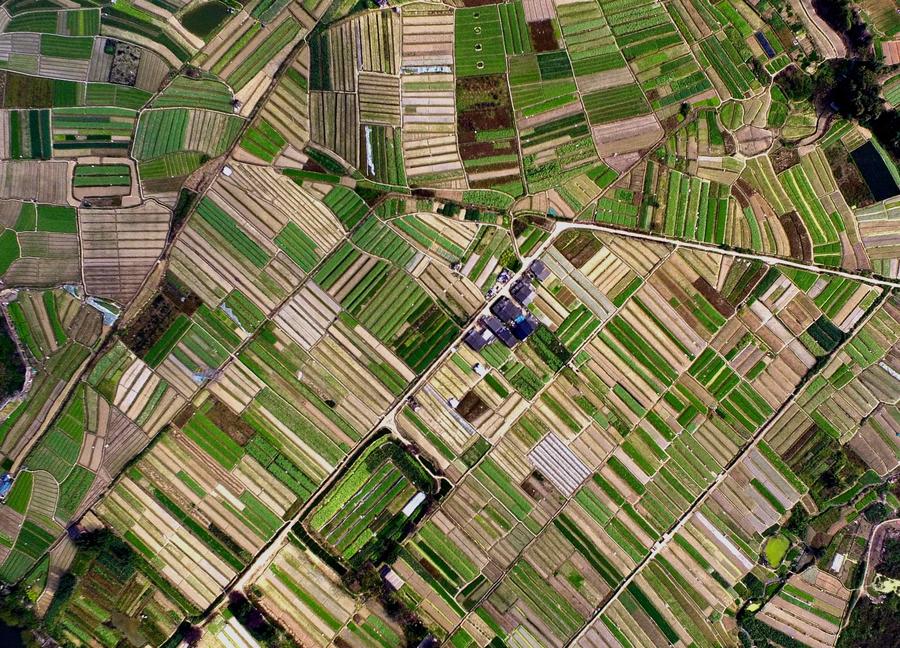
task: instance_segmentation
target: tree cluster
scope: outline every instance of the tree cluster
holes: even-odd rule
[[[0,317],[0,399],[8,397],[23,387],[25,374],[25,367],[14,341],[9,331],[5,318]]]
[[[814,0],[813,6],[817,14],[832,28],[843,36],[851,52],[860,54],[868,51],[872,43],[872,37],[858,11],[854,8],[849,0]]]
[[[879,77],[884,68],[879,62],[869,59],[835,59],[820,67],[816,75],[816,89],[824,98],[832,109],[845,118],[854,119],[872,131],[881,143],[895,159],[900,159],[900,113],[891,108],[887,108],[881,96],[881,87]]]
[[[879,523],[887,519],[891,515],[891,511],[883,502],[875,502],[864,509],[863,514],[868,521],[874,524]]]
[[[804,644],[760,621],[754,617],[749,617],[741,620],[740,626],[743,631],[739,635],[742,645],[746,648],[780,647],[785,648],[805,648]]]
[[[417,615],[407,607],[397,594],[384,580],[373,564],[369,562],[359,568],[349,572],[344,577],[344,583],[347,588],[365,598],[374,598],[380,602],[388,616],[400,625],[403,630],[407,648],[413,648],[419,645],[428,635],[427,629]]]
[[[782,529],[802,539],[806,536],[807,531],[809,527],[809,516],[806,510],[802,505],[798,503],[793,508],[789,519]]]
[[[296,648],[296,644],[290,637],[274,624],[270,622],[266,615],[241,592],[237,591],[231,591],[228,597],[228,609],[258,642],[265,646],[276,648]]]
[[[891,537],[886,539],[883,545],[881,558],[879,563],[877,564],[876,571],[888,578],[896,579],[900,579],[900,538],[896,537]]]
[[[842,632],[837,643],[837,648],[887,648],[895,646],[897,638],[900,634],[900,596],[892,595],[880,603],[874,603],[866,597],[862,597],[854,607],[849,622]]]

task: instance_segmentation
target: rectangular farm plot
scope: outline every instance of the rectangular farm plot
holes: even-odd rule
[[[517,196],[522,190],[521,174],[519,168],[519,154],[514,119],[513,109],[505,75],[496,75],[461,77],[457,79],[456,90],[457,126],[460,156],[469,178],[470,186],[474,188],[491,188]]]
[[[778,594],[766,604],[756,618],[772,628],[799,643],[815,648],[827,648],[834,645],[842,628],[842,619],[851,596],[851,591],[846,588],[838,578],[814,566],[802,574],[792,576]]]
[[[225,79],[232,88],[239,90],[246,85],[274,59],[300,37],[304,30],[289,12],[286,12],[275,21],[262,29],[258,23],[249,21],[250,27],[241,34],[232,33],[236,38],[224,52],[211,47],[212,58],[218,58],[211,67],[212,72]]]
[[[363,170],[366,176],[377,182],[398,186],[403,186],[407,184],[404,165],[401,132],[399,128],[392,128],[387,126],[362,124],[359,168]]]
[[[43,34],[41,38],[41,45],[40,52],[42,56],[69,59],[77,59],[81,60],[90,59],[94,43],[94,39],[89,37],[70,37],[51,34]]]
[[[700,49],[712,66],[731,96],[738,98],[745,97],[755,90],[759,89],[760,84],[753,72],[746,63],[747,59],[752,59],[752,54],[736,29],[730,26],[723,31],[708,38],[700,43]]]
[[[168,235],[171,215],[169,210],[152,202],[136,207],[111,210],[105,209],[79,209],[85,286],[90,293],[112,299],[121,304],[126,304],[133,298],[162,251]],[[97,178],[99,182],[112,181],[125,176],[112,175],[130,169],[127,165],[87,166],[88,172],[94,174],[101,170],[101,175],[82,175],[83,178]],[[76,166],[76,183],[79,176]]]
[[[243,122],[239,117],[217,112],[198,109],[170,108],[145,111],[141,115],[135,138],[133,156],[140,160],[149,160],[182,151],[195,151],[215,158],[224,153],[233,142]]]
[[[0,128],[7,133],[6,142],[0,142],[0,153],[5,157],[15,159],[50,159],[51,153],[50,110],[14,110],[0,113],[0,121],[5,122]]]
[[[130,167],[126,164],[117,165],[87,164],[78,164],[75,169],[73,184],[76,187],[88,187],[92,188],[103,187],[120,187],[130,185],[131,180]]]
[[[590,471],[578,457],[562,443],[559,438],[551,432],[529,453],[529,460],[564,494],[571,497],[577,488],[589,475]]]
[[[207,400],[181,428],[165,435],[141,460],[98,509],[99,515],[118,530],[135,549],[162,566],[161,574],[193,603],[201,606],[281,528],[288,511],[298,499],[305,500],[314,486],[280,449],[222,403],[212,398]]]
[[[308,50],[301,53],[282,77],[262,108],[260,121],[271,125],[275,143],[283,138],[289,144],[299,148],[309,140],[309,102],[308,65]],[[273,145],[271,139],[267,146],[270,150]]]
[[[819,195],[814,189],[806,169],[802,164],[788,169],[778,176],[782,186],[799,214],[812,245],[813,259],[817,262],[826,265],[839,266],[842,260],[840,235],[845,229],[840,214],[836,211],[828,214]]]
[[[231,163],[232,173],[229,177],[221,176],[210,190],[210,196],[240,215],[257,230],[283,249],[298,266],[314,264],[338,242],[342,235],[340,218],[355,218],[358,211],[367,209],[362,201],[353,201],[357,196],[351,192],[346,197],[342,192],[333,190],[327,194],[324,201],[315,194],[272,168],[238,163]],[[335,200],[342,195],[346,201]]]
[[[365,330],[349,327],[339,320],[332,324],[330,333],[318,341],[310,354],[292,340],[294,332],[288,333],[270,324],[264,326],[258,335],[240,354],[238,363],[227,372],[231,378],[244,377],[233,386],[240,391],[239,401],[246,420],[272,444],[299,466],[313,483],[317,484],[326,478],[348,451],[371,429],[412,374]]]
[[[456,10],[455,37],[456,72],[459,77],[504,73],[506,69],[504,42],[504,36],[501,26],[500,16],[497,5],[487,5]]]
[[[649,107],[639,86],[635,84],[631,84],[595,91],[584,95],[583,100],[588,119],[592,125],[600,124],[649,113]]]
[[[364,646],[391,648],[402,644],[402,630],[395,620],[390,619],[376,601],[362,602],[341,586],[339,574],[299,542],[289,542],[280,549],[268,568],[253,585],[262,593],[259,604],[305,646],[324,648],[331,645]]]
[[[520,135],[524,173],[529,190],[536,193],[554,186],[572,210],[579,211],[615,179],[616,173],[598,160],[590,129],[585,115],[580,109],[571,114],[527,128],[521,128]]]
[[[413,184],[449,182],[464,177],[457,145],[454,80],[452,74],[432,74],[406,75],[402,77],[402,89],[404,101],[404,121],[402,133],[403,153],[407,176]]]
[[[712,85],[691,55],[690,49],[672,23],[662,3],[650,0],[634,3],[625,3],[614,0],[604,0],[600,4],[620,49],[649,100],[654,110],[667,110],[670,115],[680,103],[698,95],[703,99],[712,92]]]
[[[323,263],[315,277],[316,282],[337,300],[352,318],[366,328],[379,340],[387,344],[416,373],[420,372],[446,348],[459,332],[459,328],[421,286],[403,270],[393,267],[389,262],[363,254],[351,246],[344,245]]]
[[[173,250],[171,270],[184,284],[195,292],[208,304],[216,304],[234,289],[238,289],[264,312],[270,310],[288,295],[302,277],[302,271],[275,245],[248,223],[243,216],[237,218],[224,210],[217,202],[208,196],[200,202],[196,213],[180,236]]]
[[[12,229],[6,229],[0,236],[1,251],[0,256],[0,269],[5,275],[6,283],[13,285],[47,285],[77,280],[79,260],[77,239],[78,221],[75,209],[67,206],[25,203],[22,208]]]
[[[729,233],[730,217],[735,204],[730,198],[730,191],[727,185],[690,176],[674,170],[668,171],[660,168],[660,172],[655,176],[656,188],[655,195],[660,196],[659,202],[664,203],[655,209],[652,222],[653,229],[670,236],[683,237],[721,245],[725,243]],[[653,171],[658,167],[648,164],[648,184],[653,182]]]
[[[401,126],[400,87],[399,77],[368,72],[359,74],[359,99],[360,121],[364,122],[385,124],[397,127]]]
[[[377,563],[386,542],[400,540],[409,521],[422,511],[427,499],[433,495],[434,483],[427,471],[395,441],[383,437],[372,444],[349,468],[339,481],[335,483],[305,520],[304,524],[318,541],[343,562],[355,566],[369,560]]]
[[[572,75],[571,64],[564,50],[533,55],[526,55],[510,59],[510,80],[513,104],[519,117],[534,118],[545,113],[566,114],[573,112],[562,107],[572,103],[577,103],[576,86]]]
[[[510,625],[515,624],[516,628],[512,636],[522,636],[525,641],[542,634],[550,645],[565,644],[584,623],[588,616],[586,609],[577,609],[568,598],[563,596],[554,583],[550,582],[526,558],[515,563],[488,600],[485,609],[489,617],[495,616]]]
[[[462,223],[451,221],[441,216],[424,212],[419,214],[403,216],[390,221],[396,228],[413,240],[424,249],[428,250],[452,264],[463,259],[467,248],[469,247],[478,231],[478,226],[471,223]]]
[[[411,181],[436,185],[464,177],[457,147],[454,89],[456,80],[453,74],[454,10],[448,6],[420,4],[407,8],[402,14],[402,62],[401,89],[403,100],[402,132],[403,152],[407,175]]]
[[[72,108],[53,108],[52,117],[53,150],[56,157],[71,157],[87,155],[120,156],[126,155],[131,138],[137,114],[131,109],[112,107],[100,107],[84,108],[74,107]]]
[[[162,92],[154,101],[153,105],[158,108],[169,107],[191,107],[202,108],[224,112],[232,112],[232,92],[225,83],[213,78],[202,78],[196,79],[186,76],[178,76]]]
[[[630,76],[626,68],[626,64],[603,14],[595,2],[575,2],[557,6],[557,11],[561,30],[566,42],[566,48],[572,63],[573,70],[581,87],[587,90],[606,79],[611,79]]]

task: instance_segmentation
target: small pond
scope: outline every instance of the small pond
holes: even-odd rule
[[[185,28],[193,34],[205,40],[214,33],[221,23],[226,19],[229,14],[229,7],[222,3],[217,1],[212,1],[201,4],[191,9],[181,16],[181,22]]]
[[[24,643],[22,639],[22,628],[7,625],[4,621],[0,621],[0,646],[7,648],[24,648]]]
[[[885,161],[870,140],[865,144],[852,151],[851,155],[876,201],[880,201],[897,195],[900,191]]]

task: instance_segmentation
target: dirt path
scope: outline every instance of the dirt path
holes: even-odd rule
[[[840,35],[831,28],[815,11],[812,4],[812,0],[791,0],[790,4],[794,10],[800,17],[815,44],[826,59],[835,58],[844,58],[847,54],[847,49]]]

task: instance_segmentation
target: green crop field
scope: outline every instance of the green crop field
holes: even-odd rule
[[[227,81],[233,88],[240,89],[250,81],[268,62],[271,58],[290,43],[300,32],[300,26],[293,18],[288,18],[279,24],[253,52],[248,53],[240,65],[228,76]]]
[[[457,75],[463,77],[502,73],[506,71],[504,43],[504,33],[501,23],[500,13],[496,5],[463,9],[455,12],[454,42],[456,54]],[[524,52],[519,20],[510,21],[509,12],[505,10],[506,21],[510,30],[509,43],[514,49],[517,42]],[[512,24],[517,26],[516,32],[512,33]]]
[[[154,158],[180,149],[186,132],[189,114],[187,109],[170,109],[142,113],[138,127],[133,149],[135,157],[139,159]]]
[[[41,39],[41,54],[45,56],[72,59],[90,59],[94,38],[78,37],[71,37],[59,36],[51,34],[44,34]]]
[[[377,551],[387,538],[401,538],[407,517],[415,512],[405,513],[403,509],[417,493],[431,494],[433,486],[427,474],[419,464],[398,445],[384,438],[376,441],[355,461],[327,496],[312,511],[306,523],[309,530],[333,552],[336,557],[351,564],[358,564],[376,557],[369,552]],[[421,504],[416,510],[421,512]]]
[[[648,113],[649,108],[639,86],[631,84],[592,92],[587,94],[583,97],[586,113],[591,124],[599,124]]]
[[[130,166],[123,164],[115,165],[77,165],[74,172],[73,187],[98,187],[129,186],[131,182]]]
[[[896,11],[872,0],[856,2],[845,21],[812,24],[792,3],[739,0],[615,0],[423,2],[6,0],[0,8],[0,263],[6,336],[0,336],[0,586],[7,615],[45,642],[82,647],[210,645],[497,648],[535,646],[893,646],[892,539],[872,531],[900,514],[896,431],[900,312],[900,147],[894,132],[900,98]]]
[[[232,112],[232,105],[233,95],[227,85],[215,79],[209,78],[193,79],[183,76],[179,76],[174,79],[153,102],[153,107],[157,108],[178,107],[188,107],[201,108],[226,112]]]

